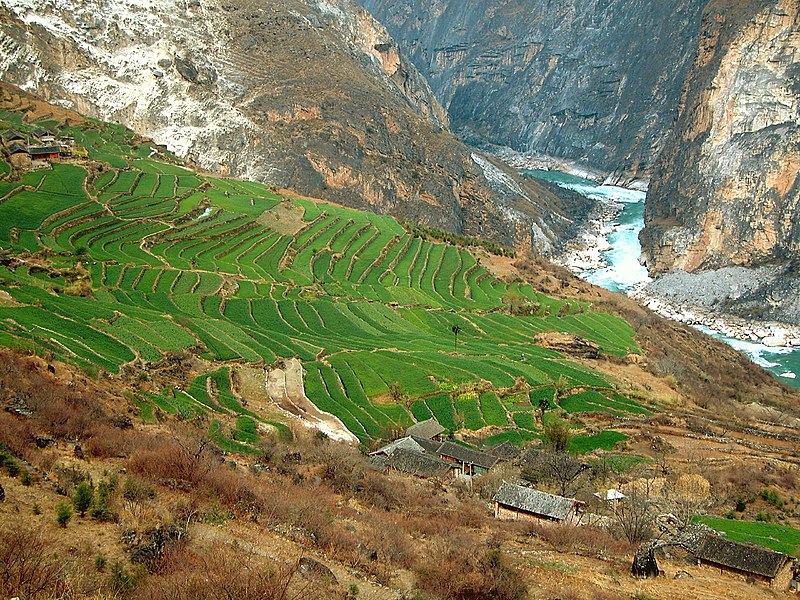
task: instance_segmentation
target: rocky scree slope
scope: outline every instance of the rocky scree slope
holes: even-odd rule
[[[573,226],[565,213],[582,211],[579,205],[565,208],[563,199],[539,185],[502,175],[492,163],[480,164],[447,129],[447,118],[422,77],[402,56],[384,29],[351,0],[288,0],[236,3],[219,0],[67,0],[56,3],[45,0],[0,0],[0,77],[56,103],[102,119],[120,122],[147,136],[204,169],[255,180],[360,208],[394,215],[463,234],[478,235],[508,244],[533,240],[546,249]]]
[[[557,3],[528,0],[501,0],[488,3],[477,0],[444,0],[433,3],[417,0],[361,0],[364,5],[382,22],[426,77],[438,99],[447,110],[454,130],[472,143],[488,142],[524,152],[535,152],[578,161],[607,173],[617,173],[614,181],[625,183],[628,177],[648,178],[650,169],[674,120],[685,74],[693,58],[703,5],[695,0],[569,0]]]
[[[709,3],[704,15],[698,53],[683,92],[677,125],[657,163],[645,208],[645,228],[640,236],[648,267],[654,275],[671,271],[704,272],[702,277],[731,282],[727,308],[754,311],[761,305],[764,315],[800,324],[800,109],[800,6],[795,0],[752,0],[745,2],[715,0]],[[711,286],[705,283],[697,290],[700,295]],[[686,287],[685,276],[675,282]],[[732,282],[732,269],[739,271]]]

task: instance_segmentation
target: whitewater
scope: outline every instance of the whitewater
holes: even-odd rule
[[[566,253],[561,262],[580,278],[606,289],[631,295],[640,295],[647,283],[651,281],[646,268],[639,262],[641,247],[638,237],[644,225],[643,215],[646,192],[600,184],[578,177],[556,171],[523,171],[527,175],[552,182],[597,201],[600,208],[598,218],[592,222],[576,248]],[[737,350],[747,355],[756,363],[791,385],[800,386],[800,350],[786,347],[769,346],[756,341],[740,339],[724,335],[718,330],[703,324],[692,323],[691,311],[687,311],[680,320],[687,321],[694,327],[714,337],[724,341]]]

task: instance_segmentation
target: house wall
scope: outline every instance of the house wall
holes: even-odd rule
[[[784,591],[790,589],[793,576],[792,566],[792,562],[788,562],[778,573],[769,586],[778,591]]]
[[[30,156],[24,153],[18,153],[13,155],[9,158],[9,162],[13,167],[21,169],[25,169],[30,168],[31,164],[31,160]]]
[[[520,511],[503,506],[496,502],[495,503],[495,518],[503,520],[517,520],[530,521],[542,523],[559,523],[546,517],[545,517],[526,512]]]
[[[774,580],[768,577],[728,567],[704,560],[699,560],[700,564],[717,570],[721,573],[727,573],[733,575],[738,575],[745,579],[751,579],[765,583],[771,587],[778,588],[772,584]],[[786,586],[788,587],[791,576],[791,574],[787,580]]]

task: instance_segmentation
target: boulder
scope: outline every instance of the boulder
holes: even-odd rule
[[[299,560],[299,567],[300,573],[308,578],[322,580],[332,584],[337,584],[338,582],[333,572],[325,565],[319,561],[310,557],[304,556]]]
[[[573,356],[584,358],[597,359],[600,354],[600,347],[593,341],[572,334],[560,332],[546,332],[537,334],[534,341],[537,345]]]

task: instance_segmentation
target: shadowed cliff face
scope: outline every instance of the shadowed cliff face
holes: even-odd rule
[[[519,151],[531,151],[576,160],[600,170],[645,178],[673,122],[685,74],[694,55],[703,2],[696,0],[567,0],[559,3],[536,0],[439,0],[431,3],[420,0],[361,0],[364,5],[382,22],[427,78],[438,99],[447,110],[454,130],[467,139],[509,146]]]
[[[674,270],[690,271],[722,268],[734,265],[751,267],[800,261],[800,29],[800,7],[795,0],[713,0],[704,15],[698,54],[685,86],[677,126],[657,164],[645,208],[645,227],[641,236],[648,267],[654,274]]]
[[[352,0],[261,0],[254,2],[203,0],[0,0],[0,77],[55,102],[93,116],[123,123],[208,170],[258,180],[355,207],[394,215],[455,232],[488,237],[500,242],[549,246],[573,226],[561,199],[536,183],[494,178],[447,129],[447,116],[414,66],[403,58],[388,33]]]

